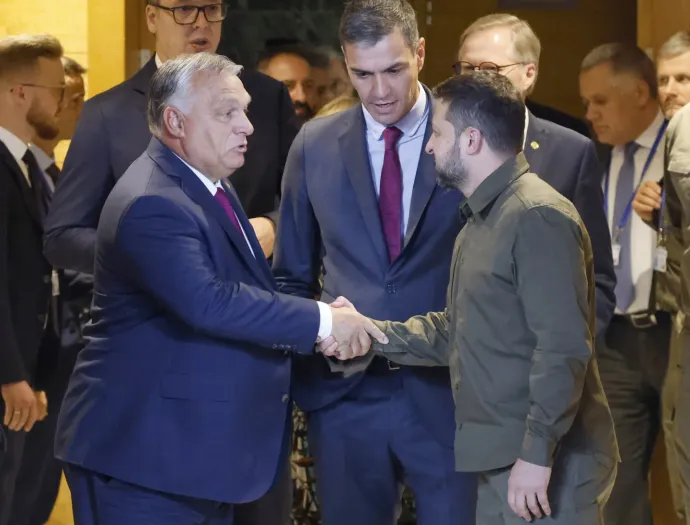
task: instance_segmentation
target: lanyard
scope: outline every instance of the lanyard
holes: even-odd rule
[[[618,223],[615,227],[614,232],[614,243],[616,243],[620,234],[626,225],[630,216],[632,209],[632,204],[637,193],[643,182],[647,172],[657,151],[669,123],[665,119],[659,130],[643,168],[640,179],[631,196]],[[608,215],[608,200],[610,180],[610,163],[605,175],[604,192],[604,205],[606,214]]]

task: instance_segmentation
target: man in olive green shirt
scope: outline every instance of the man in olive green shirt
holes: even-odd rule
[[[434,91],[433,134],[426,151],[435,155],[440,184],[461,190],[467,198],[461,209],[468,222],[456,239],[446,311],[413,318],[404,323],[377,323],[390,339],[388,345],[374,345],[375,350],[401,365],[450,366],[456,409],[456,469],[479,473],[478,525],[516,524],[535,518],[559,524],[586,525],[600,523],[602,509],[615,477],[618,454],[611,415],[603,392],[593,351],[595,312],[592,252],[588,235],[574,206],[530,171],[522,150],[525,108],[510,81],[495,73],[480,72],[447,80]]]

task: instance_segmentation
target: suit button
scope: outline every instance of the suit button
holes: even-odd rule
[[[395,294],[397,290],[395,285],[394,284],[391,284],[387,285],[387,293],[390,294]]]
[[[287,403],[289,400],[289,395],[284,393],[281,399],[282,403]]]

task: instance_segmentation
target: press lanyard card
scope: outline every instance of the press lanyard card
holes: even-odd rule
[[[617,243],[613,243],[615,244],[612,244],[612,253],[613,263],[615,267],[618,267],[620,263],[621,245]]]
[[[662,246],[658,246],[655,251],[654,269],[655,271],[664,273],[667,269],[667,258],[668,254],[666,248]]]

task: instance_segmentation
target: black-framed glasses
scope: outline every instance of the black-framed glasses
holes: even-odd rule
[[[507,68],[522,65],[524,62],[520,62],[504,65],[498,65],[492,62],[483,62],[477,65],[464,61],[455,62],[452,67],[456,75],[463,75],[475,72],[476,71],[486,71],[501,72]]]
[[[21,86],[47,89],[54,90],[59,90],[59,103],[61,104],[64,98],[65,91],[66,87],[66,84],[54,85],[45,85],[30,83],[22,83]]]
[[[172,13],[175,22],[180,25],[190,25],[196,23],[199,15],[202,11],[208,23],[214,23],[223,21],[226,17],[228,12],[228,5],[224,3],[211,4],[202,6],[185,5],[174,7],[167,7],[154,2],[149,2],[149,4],[155,7]]]

